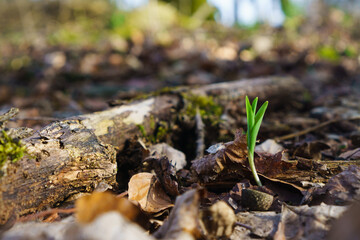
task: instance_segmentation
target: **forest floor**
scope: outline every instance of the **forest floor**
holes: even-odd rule
[[[209,26],[191,32],[173,28],[170,40],[160,43],[150,36],[138,35],[129,40],[113,39],[97,45],[75,46],[46,46],[38,47],[23,43],[19,46],[10,43],[0,46],[2,58],[0,68],[0,110],[4,112],[12,107],[20,108],[20,114],[7,124],[7,128],[28,127],[37,131],[54,121],[104,110],[150,96],[152,92],[170,91],[180,86],[194,88],[216,83],[272,77],[295,77],[304,89],[300,95],[273,107],[270,101],[258,138],[256,162],[264,187],[256,186],[246,166],[246,141],[240,129],[247,129],[245,105],[232,119],[231,129],[226,128],[226,118],[215,119],[205,113],[199,114],[205,124],[204,143],[206,148],[213,147],[199,155],[194,139],[198,137],[194,126],[176,142],[185,144],[175,146],[165,135],[147,136],[139,132],[138,138],[148,149],[164,141],[185,153],[187,163],[181,167],[170,164],[174,159],[148,155],[138,162],[156,161],[146,170],[118,168],[132,173],[126,181],[104,189],[117,194],[98,193],[81,198],[74,204],[74,199],[52,206],[44,212],[35,213],[12,220],[3,226],[3,237],[25,236],[36,240],[40,233],[45,239],[55,236],[55,229],[67,229],[57,236],[91,237],[91,227],[111,232],[111,222],[122,225],[114,232],[130,239],[131,234],[136,234],[143,239],[159,238],[168,239],[251,239],[264,238],[287,239],[346,239],[359,235],[359,204],[355,204],[360,198],[360,98],[359,35],[358,30],[346,28],[335,12],[326,25],[314,26],[308,23],[291,30],[283,28],[275,29],[264,26],[246,38],[241,29],[226,29]],[[220,172],[210,174],[198,165],[215,161],[224,158]],[[234,162],[241,163],[246,177],[236,180],[227,178],[234,166]],[[117,215],[103,215],[102,219],[96,216],[111,210],[119,211],[128,221]],[[198,105],[198,110],[209,111],[214,110]],[[139,205],[126,202],[126,198],[135,200]],[[129,219],[147,230],[141,229],[129,222]],[[40,229],[34,235],[29,233],[34,228]],[[189,121],[194,124],[195,113]],[[185,146],[186,142],[192,142],[193,146]],[[258,99],[262,103],[268,99]],[[78,215],[74,221],[74,211]]]

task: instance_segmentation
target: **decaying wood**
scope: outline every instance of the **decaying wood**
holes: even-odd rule
[[[171,92],[161,95],[119,106],[103,111],[54,122],[47,126],[30,137],[23,140],[28,150],[29,156],[15,163],[8,164],[2,170],[4,174],[0,179],[0,224],[7,222],[11,216],[17,216],[41,210],[49,206],[53,206],[74,194],[81,192],[91,192],[101,181],[114,186],[117,166],[116,161],[116,153],[124,148],[126,141],[140,136],[138,125],[143,125],[146,133],[151,134],[150,120],[172,122],[183,108],[183,100],[179,92]],[[193,89],[185,89],[185,93],[213,95],[227,112],[235,112],[242,108],[241,102],[246,94],[252,97],[258,96],[262,99],[270,100],[273,107],[284,105],[284,98],[288,102],[294,97],[300,95],[303,89],[297,80],[285,77],[281,78],[270,77],[250,80],[244,80],[205,86]]]

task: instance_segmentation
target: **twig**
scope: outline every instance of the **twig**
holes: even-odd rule
[[[354,116],[356,117],[343,118],[339,118],[331,120],[326,121],[315,126],[305,129],[304,130],[289,134],[279,137],[275,138],[275,141],[278,141],[285,140],[300,136],[316,130],[331,124],[334,123],[342,121],[356,120],[360,119],[360,116]]]
[[[11,120],[13,121],[25,120],[38,121],[55,121],[60,120],[60,118],[48,117],[16,117]]]
[[[205,135],[204,124],[202,120],[201,115],[199,111],[199,108],[197,108],[196,111],[195,119],[196,125],[197,140],[196,141],[196,158],[200,158],[203,157],[205,148],[205,142],[204,144]]]
[[[71,214],[69,213],[73,213],[77,210],[74,208],[71,208],[67,209],[51,209],[40,212],[30,215],[18,218],[16,222],[23,222],[35,220],[42,217],[52,214],[57,213],[66,213]]]
[[[235,225],[238,226],[243,227],[249,230],[250,230],[254,229],[250,226],[239,222],[235,222]]]
[[[126,191],[121,193],[115,196],[118,198],[122,198],[128,195],[128,191]]]

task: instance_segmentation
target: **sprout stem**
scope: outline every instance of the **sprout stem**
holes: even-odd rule
[[[257,173],[254,162],[254,154],[252,153],[248,150],[248,157],[250,168],[253,174],[253,176],[258,186],[262,186],[262,184]]]

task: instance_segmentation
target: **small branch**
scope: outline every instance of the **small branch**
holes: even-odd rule
[[[60,118],[48,117],[16,117],[11,120],[13,121],[27,120],[36,121],[56,121],[61,120]]]
[[[352,117],[343,119],[342,118],[338,119],[329,120],[325,122],[319,124],[315,126],[305,129],[304,130],[289,134],[276,138],[275,137],[275,141],[280,141],[289,139],[307,134],[307,133],[312,132],[326,126],[336,122],[354,120],[359,120],[360,118],[360,116],[354,116],[356,117]]]
[[[40,218],[49,215],[57,213],[61,213],[70,214],[75,212],[76,210],[75,208],[71,208],[69,209],[52,209],[40,212],[26,216],[22,217],[21,217],[15,222],[23,222],[32,221]]]
[[[199,110],[199,108],[197,108],[196,111],[195,122],[196,120],[196,130],[197,136],[196,145],[196,158],[200,158],[203,157],[205,148],[205,142],[204,144],[205,134],[205,130],[204,128],[205,126],[202,120]]]
[[[235,226],[239,226],[247,229],[252,231],[254,229],[250,226],[239,222],[235,222]]]
[[[128,195],[128,191],[126,191],[121,193],[115,196],[118,198],[122,198]]]

